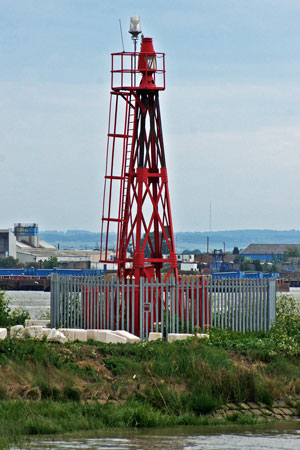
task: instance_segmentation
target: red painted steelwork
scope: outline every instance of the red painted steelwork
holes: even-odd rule
[[[149,279],[162,278],[161,270],[165,263],[169,267],[164,279],[168,279],[171,274],[178,277],[168,181],[159,104],[159,91],[165,89],[165,71],[164,54],[154,52],[152,38],[143,38],[140,53],[120,53],[112,54],[112,86],[108,135],[101,235],[101,262],[111,262],[108,256],[109,236],[115,223],[117,236],[116,255],[115,262],[118,266],[118,277],[135,277],[137,285],[141,276]],[[116,58],[120,65],[115,65]]]

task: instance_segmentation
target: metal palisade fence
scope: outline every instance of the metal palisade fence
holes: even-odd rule
[[[276,293],[276,281],[272,279],[213,279],[209,277],[194,277],[178,280],[171,278],[164,283],[157,280],[150,281],[143,279],[137,285],[133,279],[120,280],[116,277],[94,276],[78,277],[55,274],[51,275],[51,327],[95,329],[123,329],[137,335],[143,339],[148,339],[149,332],[162,332],[165,337],[170,333],[194,333],[211,327],[226,328],[242,332],[263,330],[268,332],[275,321]]]

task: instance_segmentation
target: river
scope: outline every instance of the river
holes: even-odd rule
[[[53,450],[57,449],[64,450],[78,449],[91,450],[101,449],[110,450],[300,450],[300,428],[299,423],[281,423],[281,424],[250,427],[241,426],[211,427],[188,427],[165,429],[152,429],[148,430],[109,432],[82,437],[72,437],[60,436],[35,438],[30,442],[19,447],[12,446],[10,450],[25,450],[30,449]]]

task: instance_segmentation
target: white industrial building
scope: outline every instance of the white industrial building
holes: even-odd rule
[[[194,263],[195,261],[195,255],[193,254],[177,254],[177,261],[180,262]]]
[[[196,262],[181,262],[179,268],[179,270],[184,271],[190,271],[195,272],[199,271],[198,267]]]
[[[100,256],[100,252],[95,250],[63,250],[57,249],[52,245],[44,241],[39,239],[37,224],[23,224],[19,223],[14,225],[14,230],[10,229],[6,229],[0,230],[0,258],[11,256],[17,259],[22,263],[42,263],[52,257],[56,257],[61,266],[65,266],[71,268],[117,270],[117,266],[114,262],[115,255],[113,251],[107,253],[112,262],[107,264],[99,263]]]
[[[11,257],[16,258],[16,238],[12,230],[13,229],[0,229],[0,258],[3,258],[11,256]]]

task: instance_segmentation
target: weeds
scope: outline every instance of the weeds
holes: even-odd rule
[[[0,341],[0,365],[2,361],[6,364],[9,359],[18,363],[25,363],[29,362],[40,363],[46,366],[51,365],[56,367],[60,367],[62,363],[62,359],[53,349],[50,344],[45,341],[38,341],[28,338],[21,341],[19,341],[12,339],[7,339]]]
[[[22,308],[17,308],[12,311],[10,309],[9,302],[6,298],[4,292],[0,292],[0,327],[7,328],[18,324],[25,325],[25,320],[30,318],[29,312]]]
[[[6,400],[8,398],[7,391],[5,387],[5,386],[0,385],[0,401],[2,400]]]
[[[64,398],[67,400],[70,400],[74,402],[79,402],[81,398],[81,394],[79,390],[71,386],[66,386],[63,391]]]
[[[48,399],[55,401],[63,400],[63,396],[61,392],[57,387],[53,386],[51,386],[43,380],[40,383],[39,388],[41,392],[41,397],[43,400]]]
[[[246,333],[234,332],[229,329],[224,330],[218,329],[214,329],[210,330],[210,344],[215,347],[221,347],[227,350],[231,350],[242,354],[253,360],[259,360],[268,363],[283,357],[291,360],[300,356],[300,305],[292,296],[282,295],[277,299],[276,310],[276,322],[272,327],[270,333],[264,332],[250,332]]]

